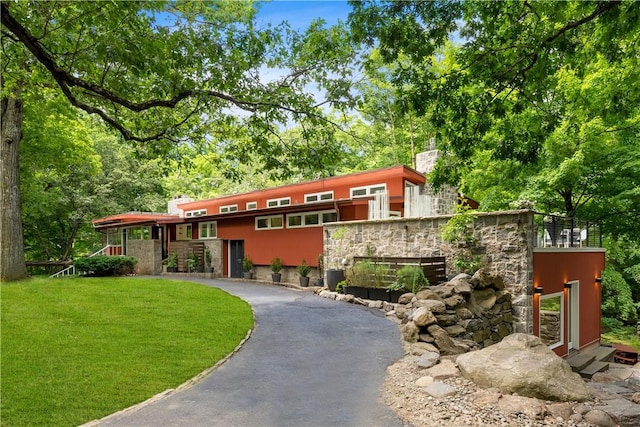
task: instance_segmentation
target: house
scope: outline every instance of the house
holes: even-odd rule
[[[447,187],[436,193],[427,184],[424,173],[432,168],[437,158],[437,149],[418,154],[417,170],[404,166],[396,166],[199,201],[183,196],[169,201],[168,213],[124,213],[94,220],[94,228],[103,234],[104,253],[133,255],[138,259],[138,272],[142,274],[158,274],[162,272],[162,260],[174,253],[179,256],[178,271],[187,271],[186,258],[193,251],[204,262],[205,248],[210,254],[215,274],[224,277],[242,277],[242,260],[246,255],[253,261],[256,278],[270,281],[269,264],[274,257],[280,257],[285,267],[282,273],[286,282],[296,282],[295,267],[305,260],[310,266],[317,267],[318,255],[323,254],[326,269],[344,269],[358,256],[399,257],[446,257],[448,273],[455,273],[455,246],[442,241],[440,234],[461,198],[454,188]],[[475,251],[488,269],[504,278],[506,290],[512,295],[513,331],[538,335],[560,356],[597,344],[600,338],[600,279],[604,264],[604,251],[599,243],[597,226],[554,217],[548,219],[529,210],[479,213],[472,228],[477,242]],[[477,208],[475,201],[465,199],[466,203]],[[314,267],[312,279],[320,274]]]
[[[94,229],[102,233],[106,253],[131,255],[138,258],[138,271],[145,274],[159,274],[162,270],[162,261],[171,253],[178,254],[180,271],[186,271],[186,257],[191,251],[201,255],[206,247],[211,255],[214,272],[225,277],[242,277],[242,260],[245,256],[253,260],[258,278],[268,278],[270,261],[277,256],[283,261],[285,280],[304,259],[311,267],[317,267],[318,256],[323,253],[323,226],[329,223],[380,218],[429,215],[433,213],[451,211],[458,198],[456,191],[440,192],[436,197],[429,193],[424,174],[406,166],[396,166],[282,186],[240,194],[195,201],[185,196],[179,196],[169,202],[168,213],[150,213],[130,212],[93,220]],[[446,196],[449,203],[440,200]]]

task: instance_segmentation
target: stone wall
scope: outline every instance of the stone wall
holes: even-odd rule
[[[161,242],[158,240],[127,240],[127,255],[135,257],[137,261],[136,273],[143,275],[150,275],[162,273],[162,253]]]
[[[457,250],[455,246],[442,241],[440,234],[451,215],[437,217],[423,218],[395,218],[383,220],[345,222],[325,225],[324,244],[326,269],[347,268],[352,264],[353,256],[425,257],[438,256],[445,256],[447,260],[447,272],[450,277],[457,272],[452,264]],[[478,212],[473,227],[473,233],[478,243],[472,252],[481,258],[482,266],[492,274],[503,277],[505,288],[513,297],[514,332],[532,333],[533,329],[531,288],[533,271],[532,254],[533,230],[533,211],[506,211],[489,213]]]
[[[214,269],[214,276],[218,277],[222,275],[223,269],[223,239],[213,239],[211,240],[205,240],[204,243],[206,248],[209,248],[211,255],[211,265]]]

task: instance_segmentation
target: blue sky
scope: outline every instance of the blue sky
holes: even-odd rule
[[[322,18],[330,25],[337,23],[339,20],[346,21],[348,13],[351,11],[351,7],[346,0],[274,0],[267,2],[261,2],[257,19],[258,23],[265,22],[276,24],[286,20],[294,30],[300,30],[304,29],[309,25],[311,21],[317,18]]]

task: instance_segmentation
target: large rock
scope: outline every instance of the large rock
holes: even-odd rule
[[[424,307],[418,307],[411,315],[410,320],[414,322],[418,327],[426,326],[437,323],[437,319],[431,311]]]
[[[453,341],[445,330],[439,326],[434,324],[435,325],[430,325],[427,329],[429,333],[433,337],[437,347],[439,348],[442,355],[454,355],[463,353],[469,349],[458,345]]]
[[[473,291],[471,294],[469,301],[469,309],[477,316],[481,317],[485,312],[493,307],[496,301],[496,295],[494,290],[490,288],[485,289]]]
[[[415,323],[410,321],[403,325],[401,332],[404,340],[410,343],[415,343],[418,341],[419,333],[419,327]]]
[[[419,300],[413,305],[416,307],[424,307],[430,310],[433,314],[446,313],[446,306],[444,302],[439,300],[433,300],[429,299],[427,300]]]
[[[590,395],[585,383],[577,373],[572,372],[569,364],[544,345],[538,337],[521,333],[517,333],[506,337],[501,342],[481,350],[460,355],[456,360],[463,375],[481,387],[495,387],[504,393],[516,393],[523,396],[555,401],[584,401],[589,399]]]

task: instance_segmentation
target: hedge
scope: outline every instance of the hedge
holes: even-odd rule
[[[92,276],[119,276],[133,274],[137,263],[137,259],[130,256],[114,256],[96,255],[98,256],[79,258],[73,262],[78,273],[85,273]]]

